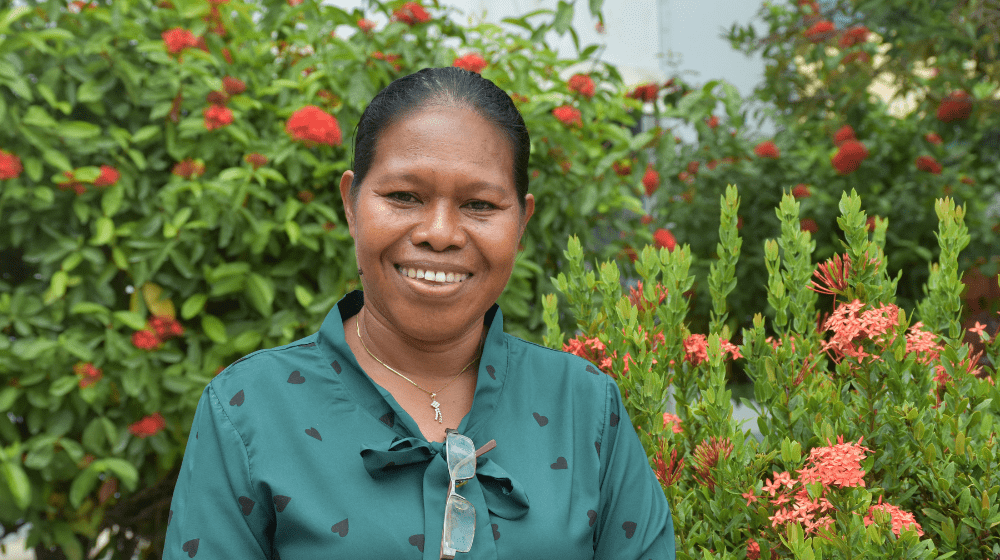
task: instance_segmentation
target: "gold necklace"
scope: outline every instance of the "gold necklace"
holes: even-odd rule
[[[366,346],[360,333],[360,315],[357,322],[357,335],[362,346],[370,356],[387,369],[407,381],[415,387],[428,394],[432,401],[430,405],[435,411],[435,418],[439,423],[443,423],[443,417],[440,408],[440,404],[436,399],[436,395],[446,388],[480,358],[481,354],[481,350],[472,361],[467,364],[453,377],[442,387],[436,391],[430,391],[420,386],[400,372],[388,365],[373,354],[370,349]]]

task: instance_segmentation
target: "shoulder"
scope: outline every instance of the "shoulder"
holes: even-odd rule
[[[602,391],[606,390],[609,384],[614,384],[613,378],[603,373],[596,365],[576,355],[542,346],[505,333],[511,363],[513,367],[530,371],[533,377],[550,382],[562,382],[577,386],[587,386]]]
[[[322,354],[317,345],[317,335],[316,333],[287,344],[267,349],[258,350],[236,360],[217,375],[209,384],[209,388],[218,391],[233,384],[258,383],[266,383],[278,380],[285,381],[294,371],[314,369],[317,364],[323,364]],[[284,371],[284,379],[280,376]]]

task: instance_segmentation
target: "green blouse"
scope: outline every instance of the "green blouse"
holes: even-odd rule
[[[343,319],[358,313],[364,301],[361,291],[348,294],[330,311],[319,332],[285,346],[254,352],[231,365],[207,386],[198,405],[171,506],[164,560],[188,558],[313,560],[321,558],[438,560],[449,477],[441,442],[427,442],[408,413],[361,370],[344,338]],[[488,327],[472,407],[457,429],[478,447],[495,438],[497,446],[478,459],[476,476],[457,491],[476,507],[476,528],[471,552],[457,554],[456,559],[674,559],[674,534],[669,506],[626,414],[615,381],[581,358],[528,343],[503,332],[502,315],[495,304],[484,318]]]

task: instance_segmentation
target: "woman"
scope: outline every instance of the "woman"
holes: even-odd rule
[[[207,386],[198,407],[172,504],[164,558],[312,559],[317,558],[545,558],[674,558],[671,511],[624,411],[615,382],[580,358],[534,345],[503,333],[502,315],[495,303],[510,277],[523,231],[534,210],[534,196],[527,194],[528,132],[507,94],[478,75],[457,68],[427,69],[393,82],[375,97],[362,116],[356,133],[354,169],[343,174],[340,185],[364,290],[347,295],[330,311],[319,332],[289,345],[253,353],[230,366]]]

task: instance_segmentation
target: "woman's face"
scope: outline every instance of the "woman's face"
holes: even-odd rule
[[[507,140],[498,129],[470,108],[430,105],[386,128],[378,141],[376,156],[352,205],[349,195],[353,171],[344,172],[340,187],[364,285],[366,305],[406,337],[432,342],[454,338],[476,325],[505,288],[514,265],[521,234],[535,207],[532,195],[528,194],[523,212],[520,207],[514,181],[512,152]]]

